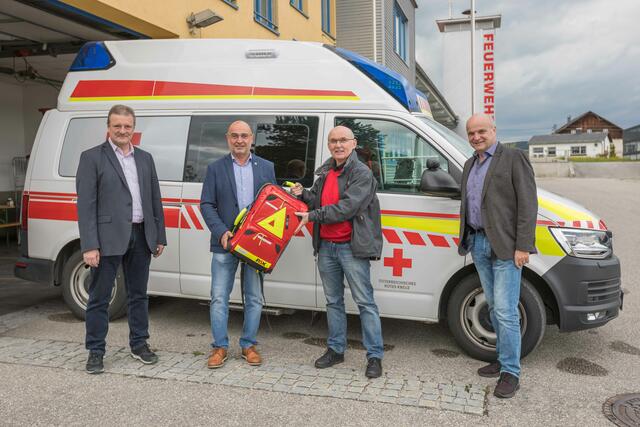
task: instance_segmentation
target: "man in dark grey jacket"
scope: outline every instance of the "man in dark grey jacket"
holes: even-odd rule
[[[123,105],[114,105],[108,114],[107,123],[108,140],[101,144],[82,153],[80,159],[76,177],[78,220],[81,249],[85,263],[92,268],[91,282],[89,286],[89,299],[86,311],[86,347],[90,352],[86,368],[88,372],[94,374],[102,372],[109,318],[108,309],[117,272],[122,264],[128,301],[129,342],[132,356],[146,364],[156,363],[158,358],[149,348],[147,285],[151,255],[159,256],[167,244],[159,183],[153,159],[149,153],[131,144],[135,123],[135,115],[132,109]]]
[[[318,267],[325,294],[329,336],[327,341],[328,349],[315,363],[316,368],[327,368],[344,361],[347,322],[344,301],[344,278],[346,277],[353,299],[359,308],[364,346],[367,350],[367,364],[365,375],[369,378],[375,378],[382,375],[383,342],[379,312],[375,302],[370,277],[370,259],[380,259],[382,247],[382,237],[379,202],[376,193],[377,183],[368,167],[359,161],[355,149],[357,142],[351,130],[343,126],[337,126],[329,132],[328,147],[332,157],[316,170],[318,177],[311,190],[304,190],[299,183],[292,190],[293,194],[300,197],[309,205],[310,212],[297,214],[302,218],[297,232],[309,221],[313,222],[313,239],[314,255],[318,255]]]
[[[471,117],[467,122],[468,140],[476,152],[464,165],[461,190],[460,234],[459,255],[470,253],[477,269],[487,302],[492,325],[497,335],[496,347],[498,360],[478,370],[478,374],[485,377],[500,377],[493,393],[499,398],[511,398],[519,388],[521,339],[518,307],[522,269],[529,259],[529,253],[535,253],[535,233],[537,213],[537,193],[533,170],[525,154],[519,150],[507,148],[497,143],[495,126],[491,118],[480,113]]]

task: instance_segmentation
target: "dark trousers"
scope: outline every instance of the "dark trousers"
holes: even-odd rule
[[[92,268],[92,275],[89,290],[89,299],[86,311],[86,347],[89,351],[104,354],[109,321],[108,308],[119,267],[122,265],[128,304],[129,344],[132,349],[141,347],[149,337],[148,328],[148,305],[147,286],[151,256],[145,237],[143,224],[134,224],[126,254],[116,256],[101,256],[98,268]]]

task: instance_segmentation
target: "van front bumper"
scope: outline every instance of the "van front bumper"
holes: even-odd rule
[[[618,316],[622,306],[624,294],[621,285],[621,271],[619,259],[613,254],[610,258],[601,260],[588,259],[566,256],[542,277],[551,287],[558,303],[559,315],[559,327],[561,331],[574,331],[588,329],[601,326]]]
[[[20,257],[16,262],[14,268],[14,275],[19,278],[34,282],[45,283],[51,286],[54,282],[54,261],[49,260],[24,257]]]

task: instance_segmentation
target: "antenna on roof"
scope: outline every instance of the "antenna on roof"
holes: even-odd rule
[[[452,19],[452,1],[454,0],[448,0],[449,12],[449,19]]]

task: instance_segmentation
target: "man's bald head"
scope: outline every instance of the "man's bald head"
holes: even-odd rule
[[[331,154],[337,165],[344,163],[356,147],[357,142],[351,129],[345,126],[336,126],[329,132],[328,139],[328,147]]]
[[[468,139],[472,147],[479,153],[483,153],[497,142],[496,129],[493,119],[489,116],[484,114],[475,114],[467,120],[466,127]]]
[[[231,153],[235,159],[244,162],[250,155],[250,151],[253,141],[253,135],[250,125],[243,121],[239,120],[233,122],[229,127],[226,135],[229,148]]]

